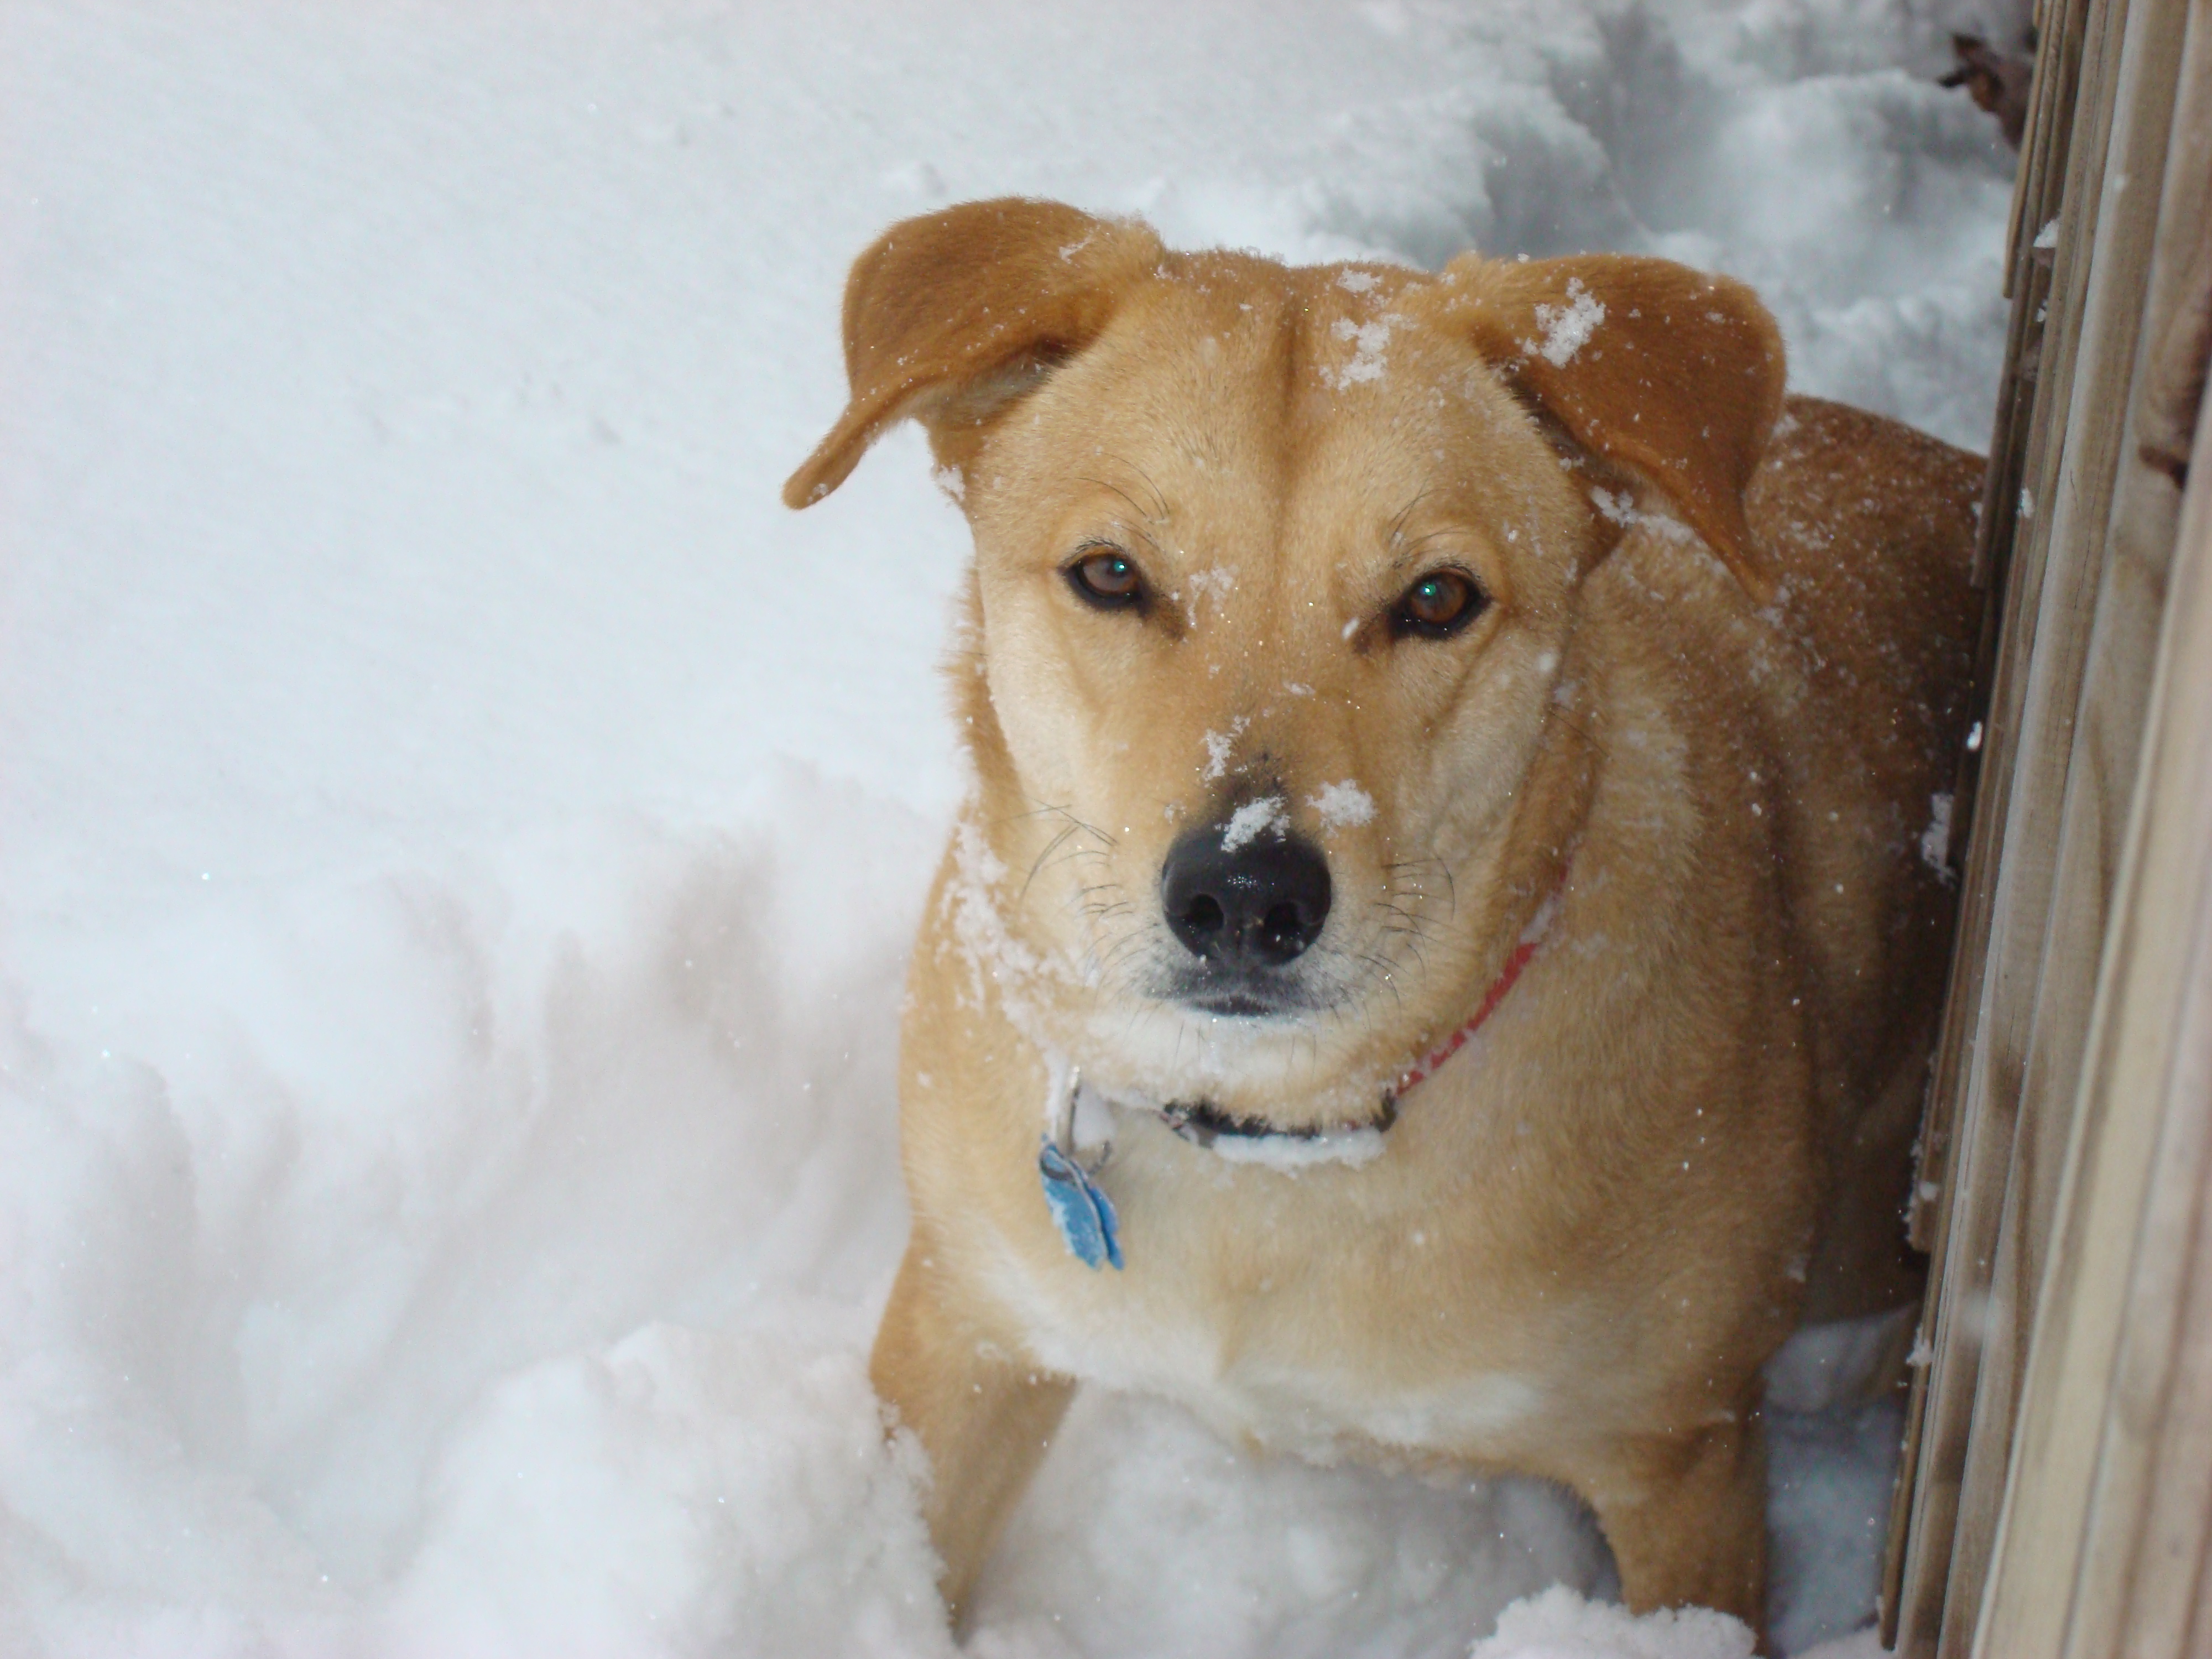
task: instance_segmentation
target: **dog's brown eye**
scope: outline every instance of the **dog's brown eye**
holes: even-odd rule
[[[1124,554],[1112,549],[1094,550],[1066,568],[1067,579],[1080,596],[1099,608],[1113,609],[1133,606],[1141,601],[1144,592],[1143,578],[1136,564]]]
[[[1424,575],[1404,592],[1392,615],[1395,632],[1440,639],[1456,632],[1477,617],[1488,601],[1479,585],[1465,573],[1451,570],[1437,570]]]

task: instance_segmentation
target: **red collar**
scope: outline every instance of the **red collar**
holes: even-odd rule
[[[1564,873],[1560,885],[1546,898],[1523,932],[1497,978],[1493,981],[1473,1015],[1440,1046],[1402,1073],[1390,1092],[1390,1099],[1394,1103],[1416,1085],[1428,1078],[1470,1040],[1499,1006],[1544,940],[1556,916],[1565,886]]]

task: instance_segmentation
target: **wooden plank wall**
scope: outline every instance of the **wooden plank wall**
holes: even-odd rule
[[[1966,1655],[1983,1617],[2001,1514],[2048,1500],[2019,1496],[2014,1438],[2044,1419],[2021,1412],[2022,1380],[2039,1374],[2039,1291],[2046,1297],[2063,1176],[2088,1110],[2083,1083],[2100,981],[2112,995],[2113,913],[2182,498],[2171,466],[2140,453],[2159,421],[2160,344],[2194,313],[2212,187],[2212,0],[2055,0],[2045,11],[2041,54],[2012,233],[2013,327],[1992,448],[1980,570],[1992,588],[1983,752],[1961,768],[1960,807],[1974,803],[1949,1005],[1931,1091],[1912,1228],[1931,1255],[1931,1278],[1885,1587],[1885,1638],[1906,1656]],[[1991,1656],[2033,1652],[2012,1631]]]
[[[1904,1655],[1932,1654],[1940,1637],[1985,1320],[1992,1233],[2002,1212],[2002,1188],[1991,1173],[2009,1157],[2011,1091],[1991,1105],[1989,1066],[1977,1063],[1989,1038],[1990,977],[2006,963],[2007,922],[2024,899],[2039,908],[2045,866],[2016,855],[2031,833],[2012,823],[2014,781],[2050,540],[2038,531],[2033,504],[2049,501],[2075,362],[2087,291],[2087,255],[2102,180],[2119,45],[2129,9],[2127,0],[2069,0],[2045,9],[2030,127],[2015,202],[2012,275],[2013,325],[1984,497],[1978,577],[1992,589],[1980,675],[1988,687],[1979,775],[1962,768],[1959,805],[1972,807],[1954,967],[1925,1128],[1913,1226],[1916,1242],[1930,1251],[1930,1291],[1915,1351],[1927,1361],[1915,1376],[1884,1600],[1885,1640]]]
[[[2188,499],[2159,459],[2159,404],[2179,357],[2194,360],[2201,408],[2204,317],[2212,290],[2212,0],[2193,0],[2179,50],[2159,214],[2149,250],[2144,318],[2108,535],[2115,571],[2108,655],[2154,658],[2156,679],[2141,751],[2085,1058],[2062,1120],[2064,1147],[1996,1552],[1974,1651],[2008,1659],[2212,1651],[2212,1627],[2197,1621],[2212,1465],[2212,1395],[2174,1385],[2201,1372],[2212,1338],[2194,1265],[2206,1242],[2206,1140],[2212,1133],[2212,1083],[2203,1047],[2212,1017],[2212,968],[2204,933],[2212,890],[2212,461],[2201,420]]]

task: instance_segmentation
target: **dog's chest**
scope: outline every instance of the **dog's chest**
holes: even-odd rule
[[[1225,1437],[1250,1440],[1324,1462],[1350,1453],[1475,1457],[1500,1453],[1544,1412],[1547,1392],[1540,1376],[1486,1352],[1464,1306],[1428,1303],[1379,1266],[1375,1245],[1334,1251],[1312,1248],[1313,1232],[1296,1249],[1271,1244],[1264,1205],[1243,1215],[1237,1189],[1289,1177],[1245,1171],[1231,1184],[1163,1179],[1141,1166],[1112,1170],[1108,1180],[1121,1206],[1129,1269],[1091,1271],[1018,1241],[1005,1241],[998,1290],[1041,1364],[1084,1381],[1176,1399]]]

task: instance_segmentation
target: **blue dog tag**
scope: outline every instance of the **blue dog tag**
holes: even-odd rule
[[[1046,1137],[1040,1148],[1039,1166],[1044,1195],[1061,1237],[1073,1255],[1095,1271],[1105,1261],[1118,1270],[1123,1267],[1116,1215],[1109,1199],[1085,1170]]]

